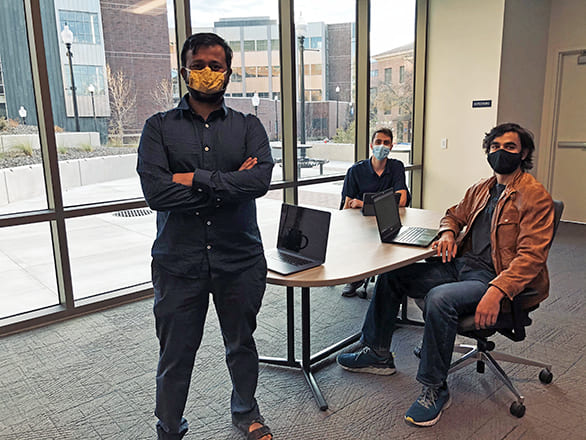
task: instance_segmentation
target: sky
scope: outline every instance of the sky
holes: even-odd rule
[[[415,0],[371,0],[371,55],[375,55],[402,45],[412,42],[414,38]],[[278,2],[274,0],[216,0],[212,2],[208,0],[192,0],[191,18],[193,27],[209,27],[221,18],[264,16],[277,19],[278,15]],[[300,12],[306,22],[322,21],[328,24],[337,23],[355,22],[355,0],[295,0],[294,5],[296,20]]]

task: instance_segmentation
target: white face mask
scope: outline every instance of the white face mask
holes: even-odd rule
[[[378,160],[382,160],[388,157],[388,155],[390,152],[390,148],[383,145],[376,145],[374,146],[373,147],[373,153],[374,157]]]

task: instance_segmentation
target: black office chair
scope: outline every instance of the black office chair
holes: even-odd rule
[[[539,375],[540,381],[545,384],[551,383],[553,376],[551,370],[553,365],[494,351],[495,343],[487,338],[499,333],[516,342],[524,340],[526,336],[525,327],[531,325],[532,321],[528,315],[540,306],[537,305],[528,309],[521,308],[525,298],[538,294],[533,289],[526,289],[513,299],[510,312],[501,312],[495,325],[486,329],[476,330],[474,323],[474,314],[462,317],[459,319],[458,334],[476,340],[476,345],[458,344],[454,347],[454,351],[464,355],[452,363],[448,372],[450,374],[476,361],[476,368],[479,373],[484,373],[485,363],[509,389],[515,396],[517,400],[510,405],[510,413],[520,419],[525,413],[524,398],[518,391],[497,361],[502,361],[534,366],[543,368]],[[554,201],[554,238],[557,231],[564,207],[563,201]],[[419,358],[420,348],[413,351]],[[417,302],[418,306],[422,306],[422,302]]]

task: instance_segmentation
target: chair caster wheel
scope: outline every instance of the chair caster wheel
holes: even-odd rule
[[[522,418],[524,416],[526,409],[526,407],[522,404],[515,401],[511,404],[510,409],[510,413],[514,416],[518,418]]]
[[[413,353],[417,358],[421,359],[421,353],[422,347],[420,346],[418,346],[414,348]]]
[[[551,383],[553,378],[553,375],[550,370],[544,369],[539,373],[539,378],[541,382],[545,384],[549,384]]]

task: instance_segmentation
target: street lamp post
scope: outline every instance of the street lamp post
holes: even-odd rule
[[[338,86],[337,85],[335,90],[336,94],[336,132],[339,126],[339,97],[340,87]]]
[[[88,90],[90,94],[91,98],[94,127],[94,131],[97,131],[96,112],[95,109],[95,97],[94,99],[95,88],[92,83],[88,86]]]
[[[18,111],[19,115],[23,121],[23,125],[26,125],[26,121],[27,111],[24,107],[24,106],[21,105]]]
[[[273,99],[274,99],[275,109],[275,135],[277,142],[279,138],[278,127],[278,97],[275,95]]]
[[[300,93],[300,144],[304,145],[306,141],[305,134],[305,100],[304,77],[304,43],[305,37],[300,29],[300,33],[298,37],[299,49],[299,59]]]
[[[76,131],[80,132],[79,116],[76,93],[76,89],[74,81],[74,76],[72,64],[72,59],[73,55],[71,51],[71,46],[73,42],[74,37],[72,32],[69,28],[66,23],[61,33],[61,38],[67,49],[67,55],[69,60],[69,64],[71,81],[71,86],[73,103]]]
[[[251,99],[252,100],[252,104],[254,108],[255,114],[255,116],[258,116],[258,107],[260,103],[260,99],[258,93],[256,92],[254,92],[254,94]]]

